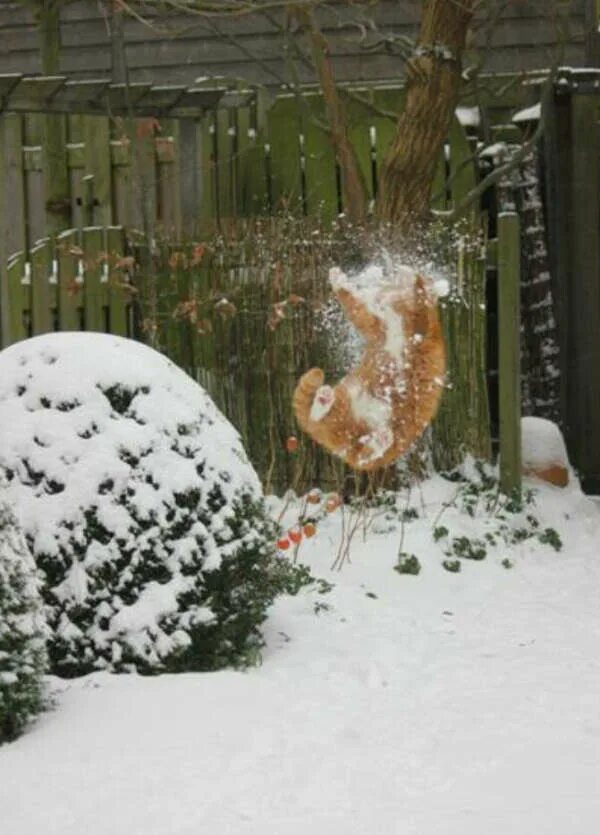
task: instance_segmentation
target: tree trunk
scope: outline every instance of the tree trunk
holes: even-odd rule
[[[377,208],[380,219],[392,225],[396,234],[407,236],[426,219],[429,211],[432,186],[441,149],[449,131],[458,97],[461,74],[462,55],[476,0],[425,0],[419,34],[414,56],[407,64],[407,95],[405,107],[399,118],[396,133],[380,176]]]

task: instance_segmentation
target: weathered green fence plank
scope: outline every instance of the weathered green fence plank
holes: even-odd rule
[[[111,140],[111,153],[113,196],[113,218],[115,223],[131,227],[135,226],[133,207],[133,179],[131,145],[128,136],[121,136],[120,138]]]
[[[46,115],[44,119],[43,153],[44,180],[46,215],[46,233],[53,233],[61,230],[67,225],[71,225],[71,213],[70,190],[67,144],[67,128],[66,117],[61,115]]]
[[[75,230],[68,230],[57,236],[57,246],[59,266],[58,305],[58,315],[59,329],[67,331],[80,330],[82,321],[84,270],[83,253],[79,244],[80,234]]]
[[[46,239],[36,243],[30,252],[32,287],[32,334],[37,335],[53,331],[57,304],[57,290],[58,266],[55,261],[52,241]]]
[[[268,143],[267,127],[267,116],[270,106],[265,92],[258,90],[248,108],[249,116],[246,138],[240,137],[240,147],[243,151],[240,155],[240,181],[243,195],[242,208],[244,215],[248,217],[267,213],[270,197],[267,175],[268,161],[265,147]]]
[[[337,215],[342,208],[337,165],[331,139],[329,133],[318,125],[317,121],[326,123],[325,110],[321,96],[307,96],[307,108],[301,112],[301,127],[303,139],[304,175],[304,196],[305,212],[310,215],[331,219]]]
[[[278,100],[268,113],[268,131],[269,161],[271,177],[271,191],[270,200],[272,208],[276,210],[286,206],[295,210],[301,205],[302,193],[302,179],[299,138],[302,128],[296,98],[286,97]]]
[[[109,314],[108,319],[109,331],[114,334],[124,336],[130,336],[129,319],[129,307],[131,300],[131,293],[127,290],[130,267],[125,259],[125,243],[123,231],[120,227],[107,228],[105,241],[108,271],[108,296]]]
[[[28,249],[27,232],[23,160],[23,117],[18,114],[7,114],[3,117],[5,124],[6,135],[5,150],[2,158],[5,162],[6,168],[6,192],[9,197],[7,213],[3,215],[6,219],[7,243],[8,254]]]
[[[43,159],[43,116],[28,114],[24,120],[24,137],[23,158],[25,185],[26,215],[27,224],[26,239],[29,247],[35,241],[44,237],[46,220],[44,188]]]
[[[4,346],[11,344],[20,340],[28,338],[29,334],[29,324],[31,312],[31,279],[30,266],[25,257],[24,253],[19,253],[9,261],[7,272],[7,292],[9,299],[7,314],[6,331],[2,341]]]
[[[200,225],[208,227],[213,224],[218,215],[217,209],[218,203],[217,191],[218,187],[218,153],[216,133],[216,113],[212,110],[199,122],[197,134],[200,184]]]
[[[236,167],[235,160],[235,138],[236,128],[234,111],[216,110],[216,164],[215,173],[217,181],[216,189],[217,197],[217,212],[220,219],[232,218],[234,211],[235,174]]]
[[[499,382],[500,488],[508,495],[521,493],[520,376],[520,227],[518,215],[513,212],[503,212],[498,217],[498,292]]]
[[[7,151],[8,140],[7,117],[0,112],[0,348],[9,343],[10,313],[10,300],[7,265],[8,253],[8,190],[7,186],[8,182]]]
[[[238,108],[237,113],[236,138],[236,160],[234,200],[234,211],[236,217],[248,216],[248,201],[245,193],[246,157],[254,149],[256,140],[251,135],[251,109],[249,105]]]
[[[259,214],[265,214],[267,210],[269,199],[267,179],[267,160],[265,150],[266,138],[264,128],[260,128],[257,121],[255,109],[251,109],[247,125],[243,121],[239,136],[240,146],[239,166],[240,208],[243,217],[248,217]],[[242,135],[245,129],[246,135]]]
[[[82,240],[84,271],[84,314],[85,330],[101,332],[106,331],[105,312],[107,301],[107,292],[106,285],[102,283],[104,262],[103,255],[103,230],[99,228],[85,228],[82,234]]]
[[[568,208],[569,250],[570,259],[568,281],[568,364],[567,373],[569,389],[567,408],[568,434],[574,464],[583,474],[585,487],[600,492],[600,387],[597,382],[600,350],[600,102],[597,95],[589,95],[573,92],[570,96],[571,156],[571,176]]]
[[[200,157],[199,124],[198,120],[192,119],[183,119],[177,121],[177,130],[176,134],[178,151],[176,163],[176,175],[178,179],[178,192],[180,196],[179,204],[181,215],[181,234],[184,239],[191,239],[197,235],[200,215],[200,196],[201,192],[200,175]]]
[[[156,119],[139,119],[134,121],[129,119],[124,131],[130,137],[130,145],[132,168],[131,193],[131,209],[135,227],[151,238],[155,237],[157,213],[157,180],[155,142],[155,137],[157,126]]]
[[[161,124],[161,134],[155,140],[156,159],[157,163],[158,205],[157,217],[161,234],[173,240],[181,240],[182,223],[181,218],[181,182],[178,171],[177,159],[180,152],[178,142],[178,124],[176,120],[164,120]]]
[[[86,175],[94,176],[93,194],[82,194],[81,197],[84,201],[84,221],[86,225],[112,223],[111,174],[110,139],[110,123],[107,117],[84,117],[83,130],[85,148],[84,152],[85,158]],[[93,205],[88,205],[91,199]]]

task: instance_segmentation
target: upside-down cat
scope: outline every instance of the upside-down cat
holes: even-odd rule
[[[445,352],[436,300],[427,287],[425,280],[419,274],[411,278],[409,287],[384,286],[362,290],[351,284],[339,270],[331,270],[330,277],[332,288],[347,317],[364,338],[366,344],[360,363],[334,387],[324,384],[324,372],[319,368],[310,369],[299,380],[293,398],[293,408],[301,428],[326,449],[342,458],[355,470],[373,470],[386,466],[400,456],[419,437],[436,413],[443,385],[445,370]]]

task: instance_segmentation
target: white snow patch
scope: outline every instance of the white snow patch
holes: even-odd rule
[[[535,469],[544,469],[556,465],[563,466],[568,469],[569,463],[565,442],[559,427],[551,421],[543,418],[530,416],[522,418],[521,422],[522,442],[522,463],[524,467]]]
[[[343,520],[339,510],[319,522],[317,535],[303,543],[299,556],[315,574],[336,584],[328,596],[307,592],[277,601],[267,623],[263,665],[245,672],[148,676],[97,674],[73,681],[51,680],[56,703],[24,737],[0,750],[0,803],[3,831],[12,835],[121,835],[271,835],[369,835],[376,833],[411,835],[590,835],[597,831],[600,814],[600,718],[599,711],[600,561],[597,554],[600,507],[584,498],[575,484],[560,492],[535,482],[535,511],[543,525],[556,526],[565,544],[561,554],[529,541],[495,549],[483,562],[464,561],[460,575],[443,571],[432,535],[433,525],[445,525],[453,535],[484,537],[489,528],[486,514],[460,515],[451,504],[457,485],[436,478],[420,485],[411,498],[418,517],[402,524],[380,513],[364,540],[361,532],[354,538],[349,562],[340,573],[329,570],[340,541]],[[418,578],[393,571],[402,534],[404,550],[417,555],[423,566]],[[282,521],[291,528],[303,503],[300,498]],[[515,562],[510,571],[499,565],[504,556]]]
[[[456,116],[460,124],[464,127],[478,127],[481,123],[481,115],[480,108],[477,106],[470,107],[466,106],[458,106],[455,111]]]
[[[485,158],[494,158],[499,156],[505,153],[507,146],[505,142],[497,142],[484,147],[480,152],[479,150],[479,156]]]
[[[532,106],[519,111],[513,116],[512,121],[517,124],[530,121],[538,121],[541,117],[541,103],[538,102]]]

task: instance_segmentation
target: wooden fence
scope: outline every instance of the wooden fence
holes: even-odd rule
[[[32,336],[56,330],[84,330],[108,332],[119,335],[132,336],[135,289],[131,281],[132,259],[124,255],[124,232],[119,227],[103,228],[93,227],[80,230],[68,230],[51,239],[42,239],[33,246],[27,255],[23,252],[13,255],[9,261],[7,273],[7,285],[1,288],[4,345]]]
[[[1,301],[3,344],[53,329],[86,329],[140,336],[141,330],[135,328],[136,290],[147,293],[147,282],[134,280],[134,263],[152,263],[147,250],[129,254],[123,229],[146,228],[156,240],[169,240],[163,274],[157,274],[158,308],[141,324],[159,347],[201,381],[241,431],[253,460],[269,487],[282,488],[291,481],[290,462],[282,452],[285,436],[294,429],[289,407],[291,388],[300,373],[312,364],[328,365],[328,342],[315,336],[311,315],[286,315],[283,325],[270,333],[268,316],[297,294],[323,301],[324,289],[311,280],[308,295],[290,272],[284,280],[264,268],[259,282],[246,281],[255,268],[251,257],[183,271],[184,259],[168,248],[182,240],[181,253],[219,228],[226,232],[231,220],[271,215],[319,218],[324,229],[343,211],[340,175],[328,137],[314,118],[323,115],[321,100],[315,93],[300,104],[294,96],[283,96],[268,109],[259,95],[238,108],[216,109],[201,119],[121,121],[100,116],[5,115],[8,170],[5,185],[14,222],[10,231],[12,256]],[[448,391],[437,426],[449,467],[462,447],[485,456],[487,441],[487,399],[485,393],[485,252],[479,244],[457,264],[458,286],[445,317],[448,340],[454,344],[457,331],[468,335],[460,351],[451,351],[451,373],[456,384]],[[351,133],[371,198],[375,198],[378,172],[391,140],[403,92],[396,87],[354,89],[350,105]],[[456,118],[439,161],[434,188],[433,205],[444,209],[460,201],[478,181],[473,141]],[[323,466],[313,452],[295,484],[304,486]],[[478,208],[470,216],[470,232],[482,230]],[[64,144],[44,142],[50,124],[52,137],[62,132]],[[237,314],[231,322],[223,313],[230,309],[222,301],[233,300]],[[205,322],[194,318],[203,305],[211,311]],[[56,174],[64,182],[63,199],[57,199]],[[250,233],[244,245],[251,253],[256,247]],[[460,281],[469,286],[468,299],[461,290]],[[265,427],[269,427],[269,446],[265,445]],[[287,261],[283,250],[278,269]]]
[[[591,492],[600,493],[600,385],[598,381],[598,367],[600,360],[600,69],[583,71],[562,70],[552,99],[547,103],[545,148],[547,207],[549,235],[550,265],[556,302],[560,344],[561,418],[571,460],[581,474],[583,486]]]
[[[125,120],[99,116],[6,114],[6,189],[10,197],[12,221],[8,231],[8,252],[28,251],[51,230],[97,225],[144,229],[178,239],[195,237],[226,220],[275,211],[287,206],[303,214],[331,219],[343,210],[340,176],[328,136],[316,121],[324,115],[321,99],[316,94],[306,96],[302,104],[293,96],[279,98],[269,108],[258,94],[244,106],[212,110],[203,119],[158,120],[150,119]],[[375,196],[378,172],[392,136],[403,93],[401,88],[366,88],[354,90],[350,107],[351,133],[371,198]],[[444,208],[474,186],[476,174],[471,145],[458,121],[454,122],[436,178],[434,205]]]

